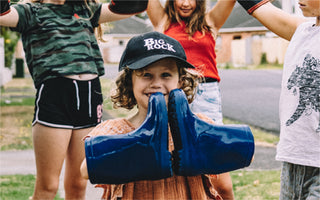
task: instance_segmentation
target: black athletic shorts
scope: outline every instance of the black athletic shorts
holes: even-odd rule
[[[50,79],[41,84],[37,90],[35,104],[34,118],[32,124],[39,123],[43,125],[56,128],[77,129],[92,127],[100,123],[102,118],[102,107],[103,99],[101,91],[100,79],[98,77],[92,80],[84,81],[75,80],[63,77]]]

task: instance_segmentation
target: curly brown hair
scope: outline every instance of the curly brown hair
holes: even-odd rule
[[[144,74],[144,68],[135,70],[126,67],[120,74],[116,80],[116,86],[115,93],[111,95],[111,99],[114,108],[120,108],[120,107],[128,109],[132,109],[137,103],[133,93],[132,74],[136,72],[140,74]],[[189,103],[190,103],[194,100],[194,96],[196,88],[198,84],[198,80],[199,76],[197,72],[189,70],[181,65],[177,60],[177,64],[179,72],[179,80],[181,87],[180,87],[185,93]]]
[[[203,35],[207,32],[211,32],[211,28],[210,27],[207,23],[205,19],[206,5],[206,0],[196,0],[196,8],[192,14],[189,18],[183,19],[179,16],[178,12],[175,11],[174,2],[176,0],[167,0],[165,6],[165,12],[167,13],[168,17],[168,21],[166,22],[165,29],[166,30],[169,28],[170,24],[183,21],[186,23],[186,32],[192,37],[196,31],[201,31]]]
[[[97,0],[75,0],[77,1],[70,0],[66,0],[66,3],[72,3],[74,2],[79,3],[83,3],[90,11],[91,12],[90,7],[89,8],[88,3],[98,3],[101,1]],[[103,39],[103,32],[104,32],[102,27],[99,23],[99,26],[95,28],[94,27],[94,31],[96,34],[97,39],[104,42],[106,41]],[[33,3],[41,3],[44,1],[42,0],[22,0],[22,3],[32,2]],[[91,14],[92,16],[90,18],[94,15],[93,14],[92,12]]]

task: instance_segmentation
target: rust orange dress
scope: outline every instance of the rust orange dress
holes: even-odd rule
[[[174,175],[174,176],[164,179],[152,181],[148,180],[139,181],[116,185],[106,184],[99,184],[95,187],[100,187],[104,189],[102,199],[111,200],[115,200],[120,199],[124,200],[143,199],[172,200],[195,199],[199,200],[214,199],[222,199],[215,189],[211,181],[213,179],[218,177],[215,175],[203,175],[188,177]],[[121,118],[119,119],[113,119],[105,121],[100,124],[91,131],[88,137],[92,136],[103,135],[124,134],[135,130],[134,126],[126,119]],[[169,151],[173,151],[174,147],[170,131],[169,129]],[[197,114],[200,118],[213,124],[213,121],[203,115]]]

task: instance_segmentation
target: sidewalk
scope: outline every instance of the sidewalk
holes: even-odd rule
[[[0,151],[0,175],[4,175],[25,174],[23,175],[30,174],[36,174],[35,161],[34,153],[33,150],[23,150],[21,151]],[[95,189],[93,185],[88,181],[86,197],[86,199],[90,199],[94,200],[96,199],[100,199],[102,193],[102,189]],[[59,192],[61,198],[64,198],[63,175],[64,177],[64,166],[60,177]]]
[[[0,175],[25,174],[36,174],[34,154],[33,150],[24,150],[22,151],[0,151]],[[269,147],[257,145],[255,151],[255,155],[253,163],[248,167],[244,169],[248,170],[280,170],[281,163],[274,159],[276,151],[276,147]],[[86,199],[95,200],[100,198],[102,194],[102,189],[98,188],[94,188],[94,186],[88,181],[87,191],[86,195]],[[64,168],[63,170],[60,179],[59,193],[63,199],[64,196],[63,180],[64,172]]]
[[[33,150],[23,150],[19,151],[0,151],[0,175],[29,174],[36,174],[35,162],[35,158]],[[255,146],[255,151],[254,160],[249,167],[245,168],[247,170],[280,170],[281,165],[279,161],[275,161],[276,150],[275,146],[267,146],[259,144]],[[100,198],[102,194],[103,190],[100,188],[96,188],[88,181],[86,196],[86,199],[95,200]],[[59,192],[61,198],[64,198],[64,187],[63,183],[64,171],[64,166],[60,177]],[[108,113],[104,113],[104,120],[112,118]]]

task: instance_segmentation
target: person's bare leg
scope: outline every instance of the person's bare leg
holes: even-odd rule
[[[33,136],[34,150],[35,154],[37,174],[34,192],[33,199],[54,199],[59,187],[59,178],[63,163],[65,159],[71,136],[71,130],[67,129],[61,129],[48,127],[41,125],[38,123],[32,127]]]
[[[92,129],[93,128],[87,128],[89,129],[85,129],[73,130],[69,146],[67,153],[66,162],[64,185],[65,191],[65,199],[75,199],[79,200],[81,199],[85,199],[87,180],[82,178],[80,172],[80,167],[82,162],[85,157],[85,151],[83,137],[87,135]]]

